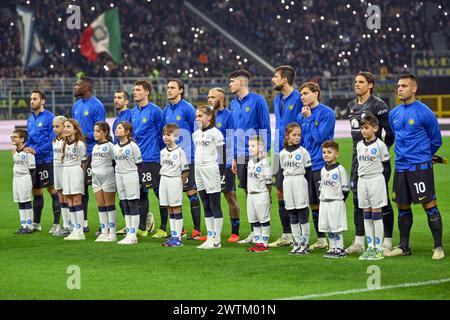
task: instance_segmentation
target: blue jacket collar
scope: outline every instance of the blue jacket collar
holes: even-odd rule
[[[130,111],[131,110],[127,108],[126,110],[118,111],[115,112],[115,114],[118,118],[119,117],[123,114],[125,114],[125,113]]]

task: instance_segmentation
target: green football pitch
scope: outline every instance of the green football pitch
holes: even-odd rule
[[[288,247],[272,249],[266,253],[257,254],[246,252],[248,245],[230,244],[223,241],[223,248],[216,250],[203,250],[195,249],[199,242],[185,240],[182,248],[161,247],[161,240],[148,237],[140,240],[139,245],[123,246],[112,243],[94,243],[94,231],[99,225],[96,207],[92,192],[89,207],[89,222],[91,230],[86,241],[68,241],[48,235],[52,220],[50,196],[45,192],[45,204],[42,221],[42,232],[29,235],[13,235],[19,226],[18,207],[12,200],[12,161],[11,152],[3,150],[0,154],[0,201],[2,208],[0,215],[0,299],[272,299],[294,298],[299,299],[450,299],[450,258],[437,261],[431,260],[433,243],[424,212],[420,206],[414,206],[414,223],[411,235],[412,256],[387,258],[378,262],[359,261],[357,256],[349,256],[344,259],[324,259],[324,251],[314,252],[307,256],[288,256]],[[444,248],[450,256],[450,219],[450,165],[435,165],[435,177],[438,202],[444,225]],[[272,229],[271,240],[276,239],[281,233],[275,190],[272,190],[273,201],[271,225]],[[338,139],[341,146],[340,161],[349,172],[351,155],[351,139]],[[351,244],[354,234],[352,198],[347,200],[348,223],[349,229],[344,235],[346,247]],[[241,236],[247,236],[249,232],[246,214],[244,193],[239,189],[238,198],[241,208]],[[224,217],[223,240],[227,238],[230,232],[227,202],[222,198]],[[186,230],[191,230],[192,226],[188,203],[186,198],[183,206]],[[155,196],[150,192],[150,205],[158,227],[159,213]],[[450,138],[446,138],[439,154],[450,157]],[[368,289],[368,283],[379,276],[379,290]],[[394,234],[394,244],[398,243],[397,221],[395,221]],[[80,283],[80,289],[69,289],[68,284]],[[119,212],[119,227],[124,225],[123,218]],[[311,242],[315,242],[315,233],[311,222],[312,236]],[[79,282],[72,282],[76,275]],[[73,267],[80,272],[72,273]]]

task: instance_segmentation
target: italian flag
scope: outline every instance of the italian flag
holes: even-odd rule
[[[119,12],[117,8],[115,8],[105,12],[95,19],[84,31],[80,43],[80,48],[81,54],[91,61],[96,61],[98,55],[102,52],[107,52],[113,59],[115,63],[120,64],[122,60],[121,32],[119,18]]]

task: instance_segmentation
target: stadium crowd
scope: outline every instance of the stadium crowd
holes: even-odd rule
[[[225,38],[216,31],[193,19],[184,6],[182,0],[165,1],[157,0],[142,1],[134,0],[122,0],[95,2],[43,0],[39,1],[19,1],[5,0],[0,9],[0,45],[2,52],[0,59],[0,77],[11,77],[72,76],[81,71],[92,76],[185,76],[228,76],[231,70],[244,66],[254,75],[265,73],[251,58],[233,50]],[[211,18],[216,21],[274,66],[282,62],[297,66],[299,75],[307,77],[353,74],[363,69],[373,70],[377,73],[401,73],[411,68],[411,51],[433,49],[431,34],[439,29],[447,39],[446,45],[450,48],[450,20],[444,4],[432,14],[426,14],[424,3],[417,0],[380,3],[381,15],[381,31],[367,29],[365,13],[369,2],[357,0],[340,1],[314,0],[303,2],[284,0],[212,1],[200,0],[193,3]],[[122,32],[123,61],[120,66],[114,64],[111,58],[105,54],[100,55],[99,63],[92,63],[80,54],[78,45],[83,29],[102,13],[113,7],[119,7]],[[19,34],[16,23],[16,4],[33,8],[36,12],[37,26],[45,51],[43,66],[23,71],[20,60]],[[66,27],[67,9],[70,4],[81,6],[82,30],[70,30]]]
[[[249,62],[239,62],[235,57],[235,53],[219,33],[193,20],[184,7],[181,0],[163,1],[140,1],[136,0],[91,2],[85,1],[60,1],[52,0],[32,1],[28,6],[26,1],[7,1],[2,2],[0,10],[0,30],[5,31],[0,34],[0,45],[2,52],[0,59],[0,77],[12,77],[73,76],[80,71],[93,76],[113,77],[120,76],[181,76],[181,72],[186,78],[191,74],[195,76],[220,76],[242,66],[254,73],[258,73],[258,67]],[[103,12],[112,8],[110,3],[119,8],[122,38],[123,60],[120,66],[115,65],[109,55],[101,54],[96,64],[92,63],[80,54],[78,45],[84,28]],[[20,59],[19,32],[16,25],[16,4],[32,8],[36,11],[37,28],[46,52],[42,68],[23,70]],[[70,16],[65,12],[70,4],[81,6],[81,30],[69,30],[66,26],[66,19]]]
[[[281,61],[298,66],[299,75],[308,77],[355,73],[361,70],[371,69],[380,73],[401,73],[411,66],[411,52],[415,50],[434,50],[429,36],[433,31],[442,30],[447,38],[447,47],[450,42],[450,19],[445,5],[432,4],[437,7],[434,15],[427,14],[423,2],[417,0],[411,1],[386,1],[378,3],[381,14],[381,30],[376,31],[368,29],[366,11],[371,1],[352,0],[344,1],[315,0],[311,1],[272,0],[263,2],[255,0],[243,1],[213,1],[200,0],[203,10],[210,12],[216,21],[233,29],[233,33],[240,36],[243,41],[262,53],[268,61],[275,65]]]

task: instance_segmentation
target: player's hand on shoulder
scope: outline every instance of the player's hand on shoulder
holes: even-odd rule
[[[302,108],[302,115],[305,117],[310,117],[312,113],[311,112],[310,107],[306,106],[305,106],[303,107]]]
[[[31,147],[28,147],[24,148],[24,151],[27,153],[32,153],[30,154],[36,155],[36,151],[32,148]]]

